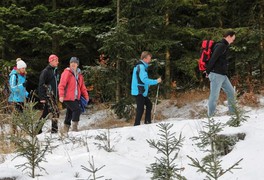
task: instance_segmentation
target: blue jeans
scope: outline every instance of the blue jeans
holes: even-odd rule
[[[235,103],[235,91],[231,83],[226,75],[223,75],[211,72],[209,75],[210,85],[210,94],[208,104],[208,116],[210,117],[214,115],[221,88],[223,89],[227,96],[228,102],[228,108],[230,113],[234,113]]]

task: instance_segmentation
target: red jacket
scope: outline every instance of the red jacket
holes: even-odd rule
[[[79,72],[78,75],[78,83],[76,83],[76,79],[73,73],[70,69],[71,68],[66,68],[62,74],[61,77],[60,82],[58,86],[59,93],[59,97],[63,97],[64,99],[64,101],[73,101],[77,98],[75,98],[75,94],[76,84],[77,86],[78,94],[77,99],[80,100],[80,96],[83,95],[87,101],[89,98],[89,97],[84,81],[83,75]]]

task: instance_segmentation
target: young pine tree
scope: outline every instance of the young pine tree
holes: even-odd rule
[[[51,144],[47,141],[46,145],[40,144],[40,143],[37,137],[38,131],[39,133],[39,128],[36,128],[36,124],[38,120],[38,114],[37,110],[33,109],[36,103],[31,102],[27,102],[26,104],[25,102],[23,109],[23,113],[15,112],[14,112],[12,120],[13,125],[17,126],[19,131],[20,129],[25,135],[24,137],[19,135],[19,133],[13,134],[11,137],[11,142],[15,143],[17,156],[15,158],[19,157],[23,157],[27,160],[24,164],[16,165],[16,167],[21,168],[23,168],[23,171],[27,169],[29,169],[30,170],[29,175],[33,178],[37,177],[36,176],[36,167],[40,170],[46,170],[44,168],[40,166],[40,162],[44,161],[45,163],[45,155],[49,148],[49,144]],[[41,127],[43,126],[38,126]]]
[[[181,180],[185,180],[186,178],[182,176],[181,176],[180,172],[185,168],[178,168],[176,164],[175,165],[175,160],[177,159],[181,146],[182,148],[182,143],[184,139],[181,135],[181,133],[178,139],[175,137],[175,133],[171,133],[170,129],[172,128],[173,124],[167,123],[161,123],[156,126],[160,128],[159,130],[160,134],[159,132],[160,139],[156,141],[154,140],[147,140],[147,141],[152,149],[153,148],[157,149],[157,153],[161,153],[163,155],[160,157],[155,157],[156,161],[156,162],[151,164],[150,167],[147,167],[147,173],[152,173],[152,180],[158,179],[159,180],[172,180],[176,178]]]
[[[241,126],[242,123],[247,121],[248,117],[248,116],[245,115],[245,111],[240,107],[238,106],[234,106],[234,114],[232,114],[229,121],[227,121],[227,125],[234,127],[238,127]]]
[[[208,122],[207,123],[206,121],[204,126],[205,130],[204,131],[200,131],[198,137],[193,137],[194,141],[199,141],[195,144],[203,151],[210,154],[206,155],[200,162],[197,158],[193,158],[189,156],[186,156],[193,162],[189,165],[196,167],[198,172],[201,172],[206,174],[206,179],[209,180],[217,180],[226,173],[229,172],[234,169],[239,169],[241,168],[237,167],[242,159],[241,159],[235,163],[230,167],[227,169],[223,169],[221,165],[221,162],[220,157],[221,151],[219,151],[219,147],[223,143],[219,141],[219,139],[218,134],[222,131],[223,127],[223,126],[220,122],[216,122],[213,118],[208,118]]]

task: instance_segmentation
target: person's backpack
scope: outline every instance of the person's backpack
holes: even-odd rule
[[[198,62],[199,68],[200,71],[204,72],[206,69],[206,65],[209,61],[211,57],[215,43],[213,40],[203,40],[202,43],[201,50],[201,54],[200,58]]]
[[[1,93],[3,97],[8,98],[10,96],[11,92],[11,90],[9,82],[9,78],[3,78],[4,82],[3,80],[2,88],[2,92]],[[16,76],[16,86],[18,83],[18,75],[17,74],[13,74]]]

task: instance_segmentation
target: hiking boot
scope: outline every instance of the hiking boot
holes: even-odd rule
[[[77,132],[78,130],[78,121],[73,121],[72,124],[72,131],[73,131]]]
[[[71,125],[64,124],[63,131],[63,133],[67,134],[69,132],[70,126]]]
[[[58,123],[57,119],[52,119],[52,124],[51,133],[57,133],[58,131]]]

